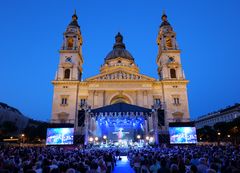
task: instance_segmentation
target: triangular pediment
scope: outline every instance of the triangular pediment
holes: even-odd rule
[[[155,79],[153,78],[142,74],[136,73],[122,69],[120,69],[118,70],[113,71],[106,73],[100,74],[86,79],[86,81],[115,81],[119,80],[124,81],[155,81]]]

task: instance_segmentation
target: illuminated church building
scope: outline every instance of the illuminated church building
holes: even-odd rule
[[[130,123],[139,117],[143,117],[142,124],[142,135],[155,135],[157,139],[157,134],[165,133],[168,129],[169,122],[185,122],[190,120],[189,115],[187,91],[187,85],[188,81],[185,78],[181,63],[180,54],[181,52],[176,41],[176,35],[165,14],[162,15],[162,20],[157,37],[157,42],[158,50],[156,59],[157,67],[158,79],[156,79],[140,73],[139,67],[135,64],[135,60],[131,54],[127,49],[123,41],[123,37],[119,32],[115,37],[115,42],[112,49],[105,58],[98,75],[85,79],[82,78],[83,69],[82,67],[84,60],[82,50],[83,41],[76,13],[72,16],[72,20],[64,33],[63,45],[60,50],[60,59],[55,78],[52,82],[54,89],[51,123],[70,123],[74,124],[75,132],[76,135],[85,136],[85,141],[90,136],[98,135],[96,131],[98,124],[99,117],[103,117],[104,121],[112,120],[119,124],[118,126],[124,128],[124,124]]]

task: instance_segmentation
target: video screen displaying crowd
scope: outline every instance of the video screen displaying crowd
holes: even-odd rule
[[[28,147],[23,148],[19,147],[4,146],[0,146],[0,173],[70,173],[110,173],[114,172],[114,167],[116,166],[116,162],[119,158],[119,155],[124,154],[128,156],[129,162],[133,169],[137,173],[240,173],[240,147],[234,146],[175,146],[152,148],[148,148],[123,150],[115,148],[101,149],[97,148],[93,149],[84,149],[55,147]]]

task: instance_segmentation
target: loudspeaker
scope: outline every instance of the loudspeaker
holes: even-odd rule
[[[85,110],[81,109],[83,110],[79,110],[78,113],[78,126],[80,127],[84,127],[85,115]]]
[[[164,126],[165,126],[165,119],[164,110],[163,110],[159,108],[157,111],[158,121],[158,125],[159,127]]]

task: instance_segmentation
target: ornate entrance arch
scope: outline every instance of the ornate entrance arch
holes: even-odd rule
[[[111,99],[110,104],[121,103],[126,103],[131,104],[131,102],[129,98],[123,95],[117,95],[115,96]]]

